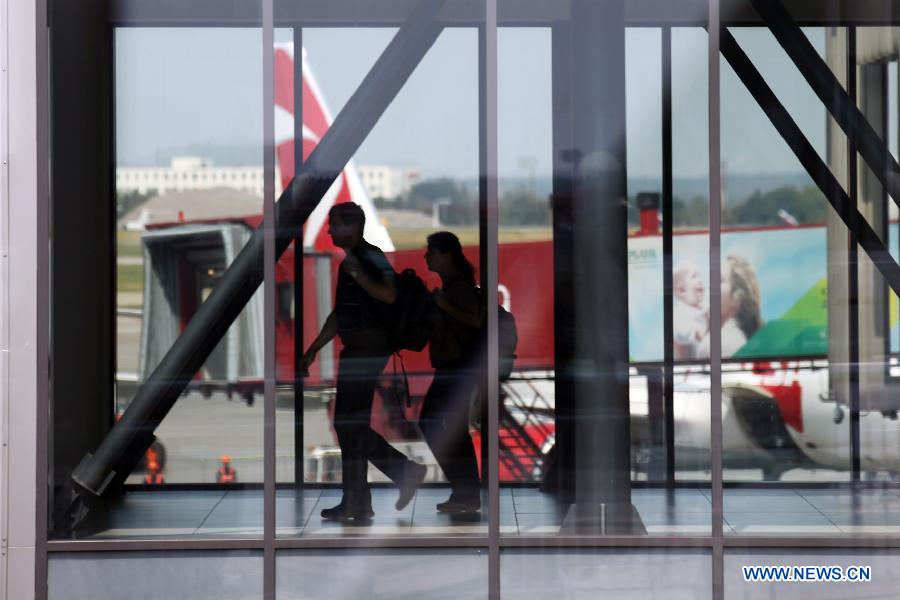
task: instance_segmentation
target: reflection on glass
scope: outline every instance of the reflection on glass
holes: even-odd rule
[[[897,564],[898,554],[895,550],[871,548],[863,550],[816,549],[791,551],[759,549],[726,551],[724,557],[724,597],[749,597],[781,598],[786,597],[808,600],[827,597],[839,584],[842,598],[863,598],[869,596],[890,596],[900,580]],[[804,579],[803,565],[828,565],[825,570],[803,581],[802,585],[788,585],[794,589],[785,593],[785,583],[773,580],[764,581],[751,571],[746,574],[750,577],[745,579],[744,568],[765,565],[793,575],[795,580]]]
[[[726,533],[782,535],[895,532],[897,454],[897,404],[891,352],[893,319],[886,268],[897,266],[872,257],[879,246],[888,251],[895,234],[883,165],[872,159],[873,153],[888,156],[897,138],[888,128],[896,122],[895,75],[881,29],[800,29],[784,14],[786,36],[804,43],[780,45],[763,30],[735,30],[740,50],[752,56],[757,67],[735,64],[723,82],[723,149],[723,164],[740,165],[726,175],[725,231],[722,238],[723,406],[724,479],[778,482],[767,485],[726,486],[724,502]],[[728,468],[729,431],[733,441],[745,437],[759,470]],[[754,83],[756,67],[763,73],[798,127],[773,117],[777,108],[772,101],[759,102],[759,85]],[[828,107],[821,98],[826,87],[825,101],[854,112],[864,127],[845,127],[824,116]],[[836,209],[841,200],[859,208],[853,220]],[[807,86],[810,73],[829,74],[811,86],[821,97],[812,96]],[[752,122],[760,124],[753,138],[740,134]],[[829,192],[828,181],[837,181],[843,189]],[[848,54],[848,40],[856,39],[852,54]],[[801,143],[816,152],[797,151]],[[856,63],[847,68],[848,56],[855,56]],[[770,53],[776,61],[759,60]],[[852,485],[826,485],[850,480]],[[729,108],[725,95],[736,100]]]
[[[315,598],[323,600],[354,600],[360,598],[375,600],[390,600],[424,594],[431,597],[458,598],[483,598],[487,595],[488,577],[487,551],[478,549],[380,549],[371,551],[362,550],[310,551],[280,551],[276,557],[276,594],[279,599],[298,600],[306,598]]]
[[[422,60],[407,81],[396,80],[398,91],[306,224],[293,243],[303,247],[302,271],[284,257],[278,264],[286,319],[278,327],[279,398],[277,416],[278,534],[295,536],[487,532],[487,514],[482,508],[478,437],[470,433],[481,361],[482,301],[478,288],[478,171],[477,38],[474,29],[446,27],[431,46],[408,49]],[[330,132],[352,94],[367,89],[365,79],[378,56],[403,29],[304,29],[303,106],[290,102],[291,93],[280,94],[279,113],[291,115],[284,121],[277,161],[285,186],[297,167],[295,156],[307,161]],[[276,84],[294,88],[292,31],[277,32],[283,69],[277,73]],[[303,149],[295,142],[293,113],[303,111]],[[302,279],[302,297],[293,284]]]
[[[845,439],[848,429],[832,419],[832,408],[826,401],[829,395],[829,266],[828,203],[785,139],[786,129],[771,126],[772,107],[760,108],[753,69],[761,71],[795,122],[797,135],[809,141],[821,162],[827,156],[825,111],[802,83],[802,78],[766,29],[730,29],[739,49],[725,54],[730,62],[723,61],[723,169],[723,232],[721,244],[721,277],[723,428],[725,499],[725,533],[814,533],[824,522],[800,491],[788,484],[757,488],[751,483],[738,487],[735,481],[824,481],[845,479],[839,471],[848,467]],[[824,30],[807,30],[804,35],[824,54]],[[742,66],[733,59],[737,52],[752,57],[754,68]]]
[[[328,217],[328,233],[335,246],[344,252],[338,271],[334,308],[300,361],[301,372],[307,372],[320,350],[337,337],[342,346],[338,359],[333,412],[333,424],[341,456],[342,496],[338,504],[321,509],[320,514],[323,520],[358,523],[370,521],[374,515],[371,490],[368,481],[368,463],[372,463],[401,489],[395,508],[403,511],[426,475],[426,468],[400,453],[370,426],[374,395],[380,376],[394,351],[423,344],[426,340],[417,338],[418,331],[410,331],[413,323],[407,323],[408,315],[400,312],[404,308],[420,309],[412,304],[429,300],[423,286],[419,291],[422,298],[408,296],[403,275],[399,280],[383,251],[364,239],[365,214],[363,208],[351,201],[332,205]]]
[[[115,34],[116,215],[116,376],[103,434],[88,438],[73,420],[55,441],[51,535],[60,537],[261,536],[261,492],[262,472],[262,381],[263,377],[262,294],[250,277],[234,281],[236,258],[254,245],[254,231],[260,222],[263,189],[261,96],[253,92],[261,86],[260,32],[256,29],[210,29],[120,28]],[[235,297],[235,310],[220,310],[210,319],[212,298]],[[79,413],[90,414],[101,399],[79,394]],[[108,257],[74,255],[67,260],[104,260]],[[231,281],[231,289],[220,292],[225,280]],[[117,502],[95,502],[95,495]],[[210,100],[209,90],[217,90],[216,101]],[[198,489],[174,489],[185,484]]]
[[[587,593],[592,598],[611,600],[622,598],[649,598],[657,596],[679,598],[712,599],[712,591],[710,582],[712,563],[709,550],[662,549],[644,550],[622,549],[509,549],[502,552],[500,561],[502,597],[536,599],[550,596],[575,597]]]
[[[262,552],[218,550],[214,552],[150,552],[54,553],[48,558],[47,597],[51,600],[80,600],[90,598],[98,600],[115,600],[131,597],[149,590],[158,597],[181,598],[217,598],[221,600],[238,600],[261,597],[263,593],[262,568]],[[227,578],[222,577],[223,572],[229,573]]]
[[[573,57],[551,42],[551,30],[503,28],[499,36],[500,285],[504,303],[514,316],[519,339],[512,373],[501,379],[500,442],[501,515],[515,519],[514,530],[501,517],[501,531],[522,534],[654,534],[693,535],[711,532],[709,494],[683,483],[709,480],[709,465],[708,276],[706,141],[690,123],[705,123],[705,67],[706,35],[702,30],[675,29],[665,33],[655,28],[606,28],[603,52],[611,62],[603,82],[585,82],[577,53],[601,51],[582,40]],[[675,261],[675,372],[667,395],[664,365],[665,258]],[[662,224],[664,155],[675,190],[672,257],[665,257]],[[549,199],[543,210],[526,215],[510,210],[512,192],[525,193],[534,180],[545,185],[531,186],[535,204],[542,193]],[[672,77],[672,148],[663,151],[663,71]],[[571,117],[566,110],[566,93],[593,98]],[[518,236],[535,235],[543,221],[555,225],[543,237],[519,243]],[[604,115],[604,129],[580,132],[598,111]],[[572,82],[556,71],[570,59],[578,76]],[[597,157],[626,150],[615,168]],[[627,198],[627,212],[620,215],[612,198]],[[625,136],[624,148],[613,144],[616,135]],[[528,162],[512,160],[517,154],[536,158]],[[663,63],[664,38],[671,58]],[[554,89],[546,102],[533,101]],[[532,134],[524,139],[525,122]]]

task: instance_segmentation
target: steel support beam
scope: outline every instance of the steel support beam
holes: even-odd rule
[[[560,279],[573,289],[572,302],[563,314],[572,321],[562,323],[562,333],[572,335],[571,357],[568,365],[558,355],[557,366],[573,393],[574,422],[569,432],[575,440],[573,461],[575,502],[563,522],[563,532],[614,534],[646,533],[631,503],[631,456],[628,337],[625,111],[625,0],[577,0],[572,2],[572,19],[565,57],[553,57],[569,63],[574,76],[570,81],[572,144],[567,153],[573,164],[569,203],[555,202],[554,210],[569,210],[570,236],[554,241],[554,254],[559,253]]]
[[[779,0],[750,0],[776,38],[823,104],[848,136],[853,138],[860,155],[897,204],[900,207],[900,166],[891,154],[887,146],[848,94],[828,65],[822,58]]]
[[[859,242],[892,290],[900,295],[900,267],[893,259],[884,243],[851,202],[849,197],[833,174],[800,129],[731,34],[724,27],[721,36],[721,52],[810,176],[851,232],[856,236]]]

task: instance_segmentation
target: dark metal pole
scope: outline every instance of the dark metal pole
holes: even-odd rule
[[[721,286],[717,285],[721,278],[722,178],[721,146],[721,39],[727,29],[721,25],[720,0],[708,0],[708,36],[707,57],[708,87],[707,94],[709,169],[709,201],[708,210],[709,243],[708,250],[710,290],[709,295],[710,347],[709,354],[710,376],[710,461],[711,471],[710,490],[711,494],[712,574],[712,599],[725,600],[724,549],[723,545],[724,529],[722,386],[721,358],[722,354],[721,334],[722,322],[721,297]]]
[[[572,188],[574,178],[572,88],[574,76],[572,71],[571,22],[556,22],[551,30],[552,140],[553,163],[552,212],[554,332],[554,395],[556,399],[554,410],[556,439],[549,462],[550,466],[544,476],[544,490],[557,492],[562,502],[569,503],[573,500],[575,480],[575,414],[574,305]]]
[[[479,231],[479,262],[478,269],[480,277],[479,285],[482,290],[491,290],[488,275],[490,236],[487,225],[489,205],[487,183],[488,163],[487,140],[487,74],[487,32],[483,25],[478,31],[478,120],[479,174],[478,199]],[[490,463],[488,443],[482,443],[480,448],[481,472],[481,488],[489,491],[489,471],[500,466]],[[488,403],[484,401],[480,417],[482,440],[489,440],[498,433],[490,429],[488,414]],[[499,381],[492,382],[487,373],[487,365],[485,361],[479,365],[482,389],[487,393],[491,386],[499,387]],[[486,315],[495,298],[495,294],[485,293],[482,298]],[[487,335],[481,342],[487,345]],[[495,283],[493,289],[497,287]]]
[[[859,418],[860,396],[860,376],[859,361],[860,357],[859,298],[859,264],[858,249],[859,245],[851,227],[849,232],[848,247],[848,297],[849,371],[850,449],[851,457],[851,481],[860,481],[860,437]],[[848,186],[850,202],[855,211],[849,216],[854,224],[858,219],[858,181],[859,169],[856,138],[847,134],[847,152]],[[856,27],[847,27],[847,87],[852,103],[856,107],[858,94],[856,44]]]
[[[304,479],[304,384],[301,372],[301,361],[304,350],[304,298],[303,271],[304,254],[302,229],[296,229],[294,233],[293,243],[294,253],[293,293],[294,313],[293,331],[294,343],[294,375],[293,382],[294,404],[294,486],[302,486]],[[298,177],[303,171],[303,115],[302,92],[303,88],[302,29],[298,24],[293,28],[294,58],[293,84],[294,132],[294,174]]]
[[[274,544],[276,532],[276,512],[275,489],[276,467],[276,325],[276,287],[275,274],[277,258],[275,251],[275,233],[277,229],[275,210],[275,147],[274,130],[275,102],[274,41],[274,0],[262,0],[263,114],[263,223],[257,233],[262,232],[263,242],[263,331],[264,355],[263,466],[263,537],[264,541],[263,564],[263,600],[275,600],[276,559]]]
[[[501,600],[500,529],[501,516],[499,473],[499,413],[500,409],[498,312],[493,306],[498,283],[499,260],[498,151],[498,104],[498,41],[497,20],[498,0],[486,0],[485,4],[485,21],[480,38],[480,100],[482,155],[480,179],[481,229],[486,248],[481,248],[485,259],[481,266],[490,304],[486,307],[487,345],[486,371],[488,382],[485,395],[487,406],[487,440],[482,436],[482,446],[487,446],[487,468],[482,470],[487,479],[489,516],[488,531],[488,600]]]
[[[606,1],[576,0],[571,3],[571,38],[573,134],[572,158],[575,164],[572,200],[572,230],[571,265],[574,288],[572,330],[575,356],[570,368],[574,379],[575,439],[575,504],[565,518],[562,529],[579,533],[620,534],[644,533],[644,528],[631,503],[631,445],[629,391],[626,180],[625,17],[625,0]]]
[[[664,427],[666,482],[670,487],[675,482],[674,411],[674,385],[673,274],[673,152],[672,125],[672,32],[670,27],[662,27],[662,222],[662,238],[664,293],[664,358],[663,377],[664,411],[665,423]]]
[[[153,432],[263,280],[263,230],[257,229],[183,332],[139,391],[121,419],[105,437],[95,453],[86,455],[73,474],[72,479],[84,492],[98,496],[121,485],[154,439]],[[444,0],[423,0],[393,38],[311,155],[302,174],[294,178],[277,202],[276,258],[283,253],[310,214],[441,32],[443,26],[435,19]]]
[[[838,181],[782,105],[728,30],[723,28],[721,35],[721,52],[813,180],[850,230],[857,238],[861,247],[866,251],[873,263],[894,291],[900,294],[900,269],[877,234],[860,214]]]
[[[894,202],[900,206],[900,166],[891,154],[885,141],[881,139],[852,99],[848,95],[830,68],[820,56],[788,12],[778,0],[750,0],[755,8],[813,90],[848,136],[854,138],[859,153],[888,191]]]

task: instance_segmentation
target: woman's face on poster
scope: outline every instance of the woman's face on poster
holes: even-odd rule
[[[721,317],[723,322],[731,318],[737,314],[738,308],[738,301],[734,296],[732,286],[732,269],[729,263],[724,271],[723,269],[721,283],[721,309],[722,315]]]

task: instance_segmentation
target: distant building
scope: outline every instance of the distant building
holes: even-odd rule
[[[380,165],[358,165],[357,171],[368,195],[371,198],[381,198],[392,200],[407,193],[418,180],[419,176],[418,170],[413,168],[399,168]]]
[[[129,230],[144,230],[148,225],[181,221],[196,221],[213,220],[255,215],[261,214],[262,208],[262,199],[254,194],[224,187],[211,189],[175,191],[154,195],[138,206],[132,209],[118,220],[118,228]]]
[[[142,194],[155,193],[161,195],[171,191],[197,190],[227,187],[259,197],[263,197],[263,169],[259,166],[215,166],[210,159],[191,156],[172,157],[169,167],[121,167],[116,169],[116,188],[119,193],[136,192]],[[280,189],[280,179],[276,176],[276,187]]]

